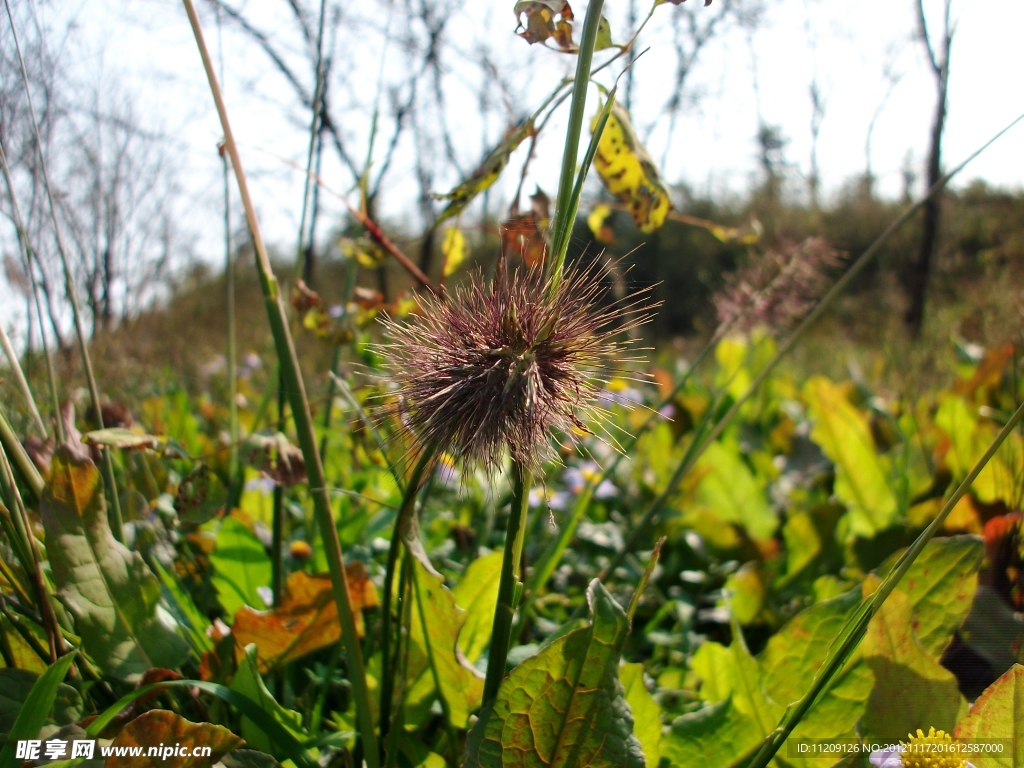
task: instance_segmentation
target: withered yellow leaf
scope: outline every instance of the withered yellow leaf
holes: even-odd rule
[[[600,139],[594,161],[594,166],[608,191],[627,204],[638,227],[645,233],[653,232],[662,226],[671,207],[669,193],[645,148],[641,144],[632,127],[628,112],[617,102],[612,109]],[[598,118],[594,119],[590,130],[596,130]]]
[[[288,576],[281,605],[266,611],[258,611],[246,605],[237,611],[232,631],[240,659],[246,645],[253,643],[258,647],[260,673],[273,670],[288,662],[339,641],[341,632],[336,604],[333,595],[330,578],[325,575],[312,576],[300,571]],[[357,633],[362,637],[365,632],[361,609],[380,605],[376,589],[370,580],[362,562],[354,561],[346,565],[350,601],[355,615]]]

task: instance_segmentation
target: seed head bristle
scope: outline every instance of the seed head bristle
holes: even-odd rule
[[[404,323],[388,318],[384,322],[389,341],[383,347],[398,388],[397,404],[389,407],[423,446],[435,444],[466,466],[481,466],[490,472],[498,468],[507,448],[513,458],[534,471],[556,455],[551,438],[559,434],[571,437],[574,429],[589,432],[586,421],[597,409],[595,402],[610,360],[621,361],[629,340],[620,335],[649,319],[645,302],[602,304],[607,291],[604,268],[568,269],[554,290],[539,265],[510,270],[500,269],[490,285],[479,271],[465,284],[442,296],[420,296],[420,311]]]
[[[823,237],[810,237],[798,243],[785,243],[779,250],[770,250],[754,259],[743,269],[729,276],[724,287],[713,299],[721,328],[743,331],[748,331],[757,326],[764,326],[773,331],[784,330],[809,312],[829,284],[829,272],[840,263],[840,256]]]

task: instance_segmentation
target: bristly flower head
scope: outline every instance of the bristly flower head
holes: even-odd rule
[[[786,243],[778,250],[772,250],[754,259],[743,269],[729,276],[724,287],[713,299],[721,327],[747,332],[756,326],[765,326],[772,330],[783,330],[799,320],[811,310],[829,284],[829,273],[840,261],[838,253],[822,237],[810,237],[799,243]]]
[[[389,319],[384,322],[391,341],[383,348],[398,386],[398,404],[394,409],[423,446],[434,444],[466,465],[496,470],[507,447],[513,458],[534,471],[556,454],[550,442],[554,432],[572,437],[573,429],[587,431],[584,419],[598,411],[593,402],[600,389],[607,360],[622,357],[624,343],[614,340],[620,333],[648,319],[642,304],[600,306],[606,292],[601,269],[568,269],[554,289],[539,266],[500,270],[490,285],[479,271],[467,283],[443,296],[420,297],[421,312],[404,323]]]

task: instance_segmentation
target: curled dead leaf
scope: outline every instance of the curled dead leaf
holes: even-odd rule
[[[244,648],[251,643],[257,645],[260,671],[266,672],[321,648],[337,643],[341,636],[337,607],[334,600],[330,578],[326,575],[311,576],[299,570],[288,577],[280,606],[261,612],[244,605],[236,614],[232,630],[237,654],[241,657]],[[366,632],[361,610],[380,605],[377,592],[361,561],[352,561],[346,565],[349,595],[355,615],[357,632],[361,638]]]

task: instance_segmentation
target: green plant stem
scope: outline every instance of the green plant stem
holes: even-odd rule
[[[618,567],[648,532],[650,525],[654,522],[662,507],[709,445],[718,439],[746,402],[758,392],[761,386],[779,363],[787,356],[833,301],[872,260],[891,236],[909,221],[969,163],[1024,118],[1024,113],[995,135],[932,186],[927,193],[890,224],[832,286],[808,315],[779,347],[775,355],[754,378],[747,390],[739,397],[695,450],[689,453],[676,470],[668,486],[646,510],[626,541],[624,547],[598,576],[602,582]]]
[[[0,167],[3,173],[11,206],[11,215],[16,229],[25,270],[30,282],[36,314],[40,330],[41,345],[45,361],[54,426],[58,444],[63,444],[64,440],[63,424],[60,417],[59,398],[56,377],[46,335],[39,290],[32,264],[34,253],[30,246],[27,232],[18,202],[5,151],[0,143]]]
[[[316,69],[316,81],[311,109],[310,135],[307,156],[304,190],[300,218],[297,251],[297,263],[296,276],[308,282],[312,279],[311,265],[305,262],[305,229],[313,179],[313,161],[320,130],[324,73],[323,50],[323,38],[326,0],[321,0],[320,5],[316,52],[317,56]],[[312,246],[313,233],[311,228],[309,245]]]
[[[821,694],[825,692],[833,677],[843,666],[861,641],[870,621],[928,543],[940,529],[948,516],[1024,415],[1024,402],[1017,409],[935,518],[906,551],[869,599],[847,622],[832,645],[832,650],[820,668],[808,692],[793,706],[789,709],[777,728],[769,735],[761,748],[749,764],[748,768],[765,768],[789,735]]]
[[[297,356],[290,332],[278,282],[273,272],[248,188],[246,178],[218,82],[204,38],[193,0],[183,0],[204,66],[225,137],[225,145],[231,160],[250,231],[263,295],[299,442],[304,458],[310,490],[326,555],[346,653],[347,675],[351,684],[357,715],[357,722],[367,768],[379,768],[379,755],[363,660],[349,593],[342,552],[334,521],[308,400]]]
[[[36,500],[40,498],[44,487],[44,480],[36,467],[29,457],[6,417],[0,405],[0,445],[7,454]]]
[[[441,681],[433,649],[433,641],[426,620],[426,615],[418,579],[414,575],[412,588],[415,594],[416,604],[420,615],[420,619],[429,665],[435,688],[441,707],[450,749],[453,766],[458,764],[458,739],[451,721],[451,711],[450,706],[443,692]]]
[[[529,503],[529,492],[532,479],[529,470],[517,462],[513,462],[513,493],[504,549],[497,602],[494,617],[483,696],[484,705],[495,699],[504,676],[507,658],[511,643],[515,614],[522,592],[522,558]]]
[[[236,293],[236,267],[231,240],[230,197],[229,166],[226,151],[222,156],[222,165],[224,196],[224,221],[226,326],[227,334],[226,342],[230,449],[229,454],[228,473],[229,481],[233,482],[239,470],[239,430],[237,368]]]
[[[33,424],[39,432],[41,437],[45,439],[48,434],[23,371],[17,354],[2,324],[0,324],[0,346],[3,346],[17,384],[22,393],[32,417]]]
[[[400,630],[395,657],[396,665],[394,678],[398,688],[396,701],[394,723],[388,722],[389,729],[382,739],[386,743],[385,768],[395,768],[398,762],[399,748],[398,741],[404,730],[404,701],[408,679],[408,660],[411,637],[410,631],[412,616],[412,556],[406,549],[402,562],[399,584],[399,600],[398,611],[400,615]],[[382,732],[385,727],[384,714],[382,709]]]
[[[63,637],[54,612],[42,567],[39,551],[31,527],[26,508],[15,484],[12,470],[4,451],[0,449],[0,470],[10,485],[15,507],[10,510],[18,536],[22,539],[22,548],[27,551],[29,561],[21,563],[35,593],[35,601],[47,636],[51,663],[66,652]]]
[[[29,80],[15,24],[8,0],[4,1],[19,62],[35,139],[41,175],[43,180],[54,231],[54,235],[64,274],[66,292],[72,308],[72,313],[84,369],[95,414],[96,429],[104,429],[100,394],[88,349],[81,312],[66,250],[57,215],[57,207],[49,176],[48,169],[33,102]],[[101,451],[103,458],[103,475],[110,512],[110,524],[113,534],[118,541],[123,541],[122,517],[115,479],[111,449],[104,447]],[[59,412],[55,418],[61,418]]]
[[[432,444],[423,450],[404,487],[403,498],[395,524],[390,544],[383,588],[381,648],[382,658],[382,672],[380,704],[382,739],[385,739],[389,728],[395,681],[391,651],[394,631],[392,624],[392,607],[395,575],[397,570],[404,537],[415,515],[416,498],[424,474],[437,454],[437,444]]]
[[[549,266],[549,275],[555,285],[560,280],[568,241],[573,223],[573,209],[578,206],[578,198],[574,207],[571,203],[576,172],[576,165],[586,106],[587,90],[589,86],[593,56],[603,8],[603,0],[591,0],[587,8],[577,59],[568,124],[564,148],[554,217],[551,228],[553,234],[551,251],[554,257]]]

